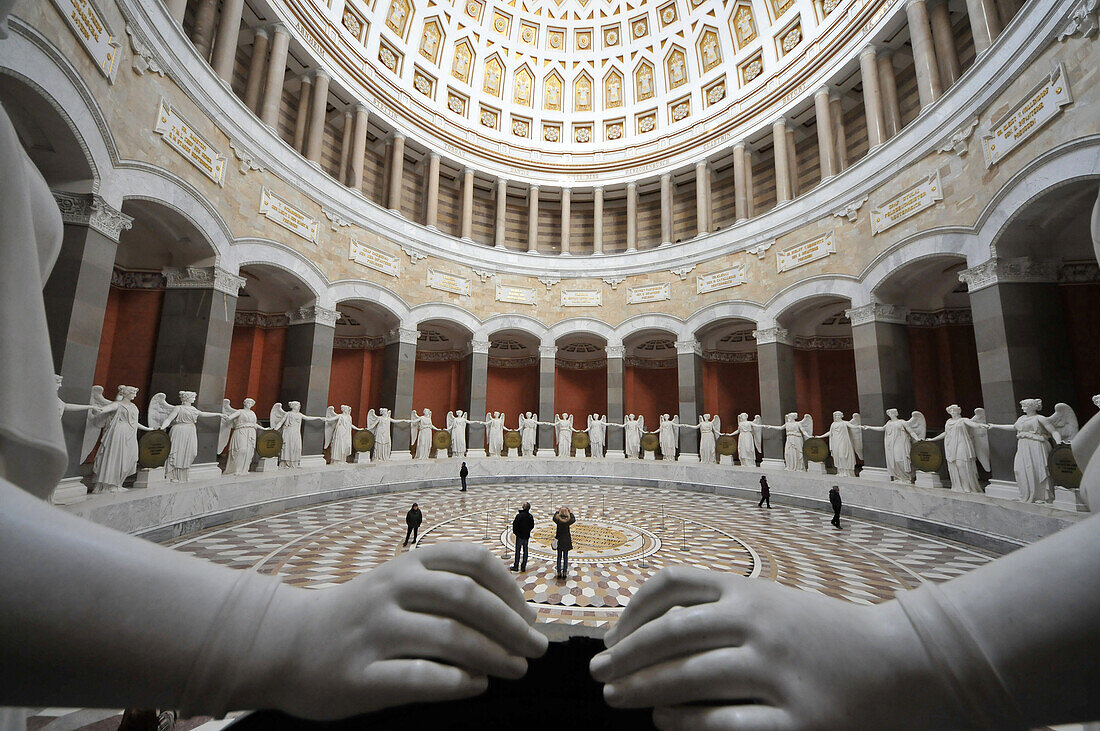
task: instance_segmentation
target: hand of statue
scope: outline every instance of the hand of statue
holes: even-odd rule
[[[605,639],[610,649],[596,656],[591,663],[592,677],[605,684],[604,695],[610,705],[623,708],[654,707],[654,721],[660,729],[767,729],[944,728],[962,726],[944,684],[937,680],[916,635],[896,601],[876,606],[859,606],[761,580],[682,567],[668,568],[644,584]]]
[[[258,694],[250,695],[248,707],[279,708],[293,714],[314,719],[334,719],[413,702],[450,700],[474,696],[486,690],[488,675],[511,679],[522,677],[528,668],[525,658],[541,656],[547,648],[547,639],[532,628],[536,615],[500,562],[481,546],[451,543],[408,552],[345,584],[317,591],[280,587],[260,628],[251,658]]]

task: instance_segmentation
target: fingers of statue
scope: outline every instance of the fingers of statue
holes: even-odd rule
[[[614,647],[594,657],[590,666],[593,678],[600,682],[609,683],[647,667],[670,660],[724,647],[737,647],[745,642],[747,626],[741,613],[721,604],[706,604],[697,606],[673,609],[657,619],[649,622],[619,641]]]
[[[363,684],[375,698],[386,699],[377,708],[391,707],[414,702],[430,702],[454,700],[478,695],[487,689],[487,678],[483,675],[472,674],[461,668],[422,659],[396,659],[377,662],[367,667],[363,674]]]
[[[704,702],[738,702],[769,703],[775,701],[777,694],[767,681],[762,665],[753,651],[743,648],[728,647],[707,651],[650,666],[604,686],[604,697],[611,706],[625,708],[668,706]]]
[[[646,623],[664,614],[673,607],[715,602],[722,594],[720,582],[711,572],[685,567],[675,566],[663,570],[646,582],[632,599],[616,625],[605,637],[605,645],[612,647],[626,636]]]
[[[527,668],[527,661],[522,657],[508,652],[501,646],[483,634],[454,619],[413,612],[404,612],[400,622],[396,624],[391,642],[393,655],[406,658],[415,657],[429,658],[463,668],[476,675],[491,675],[508,679],[516,679],[523,676]]]
[[[521,591],[502,563],[483,547],[472,544],[456,543],[433,545],[416,552],[418,560],[429,569],[468,576],[486,589],[496,595],[530,624],[533,624],[537,616],[536,610],[525,602]]]
[[[655,725],[663,731],[783,731],[796,728],[788,713],[781,709],[763,705],[736,705],[732,706],[699,706],[665,707],[655,709],[653,716]]]

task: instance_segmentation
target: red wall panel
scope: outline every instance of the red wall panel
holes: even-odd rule
[[[953,403],[959,404],[967,415],[972,414],[974,409],[983,405],[981,384],[972,325],[953,325],[935,328],[909,328],[910,355],[915,405],[925,416],[930,430],[941,431],[946,418],[945,407]]]
[[[537,414],[539,403],[539,366],[534,366],[515,368],[489,367],[487,373],[486,410],[490,412],[499,411],[506,415],[506,425],[515,428],[518,424],[517,413],[529,411]],[[479,413],[471,418],[482,418]]]
[[[624,413],[644,416],[647,430],[655,429],[661,414],[677,415],[679,410],[678,383],[678,372],[676,368],[638,368],[627,366],[624,370]]]
[[[367,412],[371,409],[377,410],[380,406],[381,379],[381,362],[384,356],[384,350],[348,349],[333,349],[330,378],[329,403],[337,407],[345,404],[351,406],[353,420],[356,425],[365,425]]]
[[[704,392],[703,413],[719,414],[722,421],[722,429],[728,432],[737,422],[736,416],[743,411],[751,418],[760,413],[760,402],[758,366],[757,362],[735,363],[704,361],[703,366]]]
[[[120,384],[138,387],[139,392],[135,402],[143,413],[150,396],[148,392],[151,381],[164,294],[164,290],[148,290],[142,289],[126,290],[112,287],[109,292],[96,367],[95,383],[104,387],[104,395],[112,401]]]
[[[1066,320],[1066,329],[1069,342],[1069,353],[1072,360],[1077,401],[1073,406],[1082,425],[1097,412],[1091,400],[1092,395],[1100,393],[1100,283],[1066,285],[1060,287]],[[1054,404],[1043,404],[1046,409],[1052,409]]]
[[[859,412],[853,350],[795,350],[796,403],[798,412],[812,414],[815,424],[815,429],[819,434],[825,432],[823,426],[831,422],[833,410],[842,410],[847,418],[854,412]]]
[[[465,360],[437,362],[417,360],[415,366],[413,400],[413,408],[421,414],[425,408],[432,410],[433,423],[439,428],[445,425],[447,412],[465,408]],[[397,418],[409,418],[410,414],[393,414]]]
[[[574,415],[574,427],[579,428],[586,428],[588,415],[594,413],[607,414],[607,371],[604,367],[599,369],[587,370],[578,370],[557,368],[555,375],[555,413],[567,412]]]
[[[286,328],[267,329],[255,327],[237,326],[234,330],[229,359],[226,394],[234,408],[240,408],[245,398],[253,398],[257,402],[254,409],[260,419],[267,419],[272,407],[280,395],[286,334]]]

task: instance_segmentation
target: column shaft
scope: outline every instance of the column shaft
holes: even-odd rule
[[[598,255],[603,254],[603,215],[604,191],[602,187],[596,187],[593,191],[593,254]]]
[[[288,401],[300,401],[302,413],[314,416],[323,416],[327,407],[335,326],[318,322],[304,322],[290,325],[287,329],[280,400],[286,408]],[[321,455],[323,451],[324,428],[321,421],[303,421],[303,455]]]
[[[848,165],[848,154],[845,127],[843,117],[843,105],[839,95],[830,95],[830,109],[832,117],[834,136],[834,148],[836,156],[836,170],[838,174],[846,169]]]
[[[473,352],[467,357],[467,388],[466,409],[471,420],[482,420],[486,412],[487,396],[488,341],[479,345],[475,342]],[[471,428],[467,436],[468,448],[474,450],[478,456],[482,456],[486,443],[485,428]],[[507,415],[506,422],[510,419],[512,415]]]
[[[994,0],[966,0],[968,15],[971,28],[976,56],[984,53],[1001,32],[1002,27]]]
[[[791,200],[790,166],[788,159],[788,141],[786,123],[784,119],[780,119],[773,123],[773,138],[774,162],[776,185],[776,195],[777,205]]]
[[[627,207],[626,222],[626,243],[627,251],[637,251],[637,205],[638,201],[637,184],[634,182],[629,182],[626,188],[626,209]]]
[[[561,191],[561,248],[560,253],[563,255],[571,255],[571,189],[564,187]]]
[[[607,346],[607,422],[623,424],[624,414],[624,389],[623,346]],[[622,428],[607,428],[607,453],[618,452],[617,456],[622,456],[624,448],[624,436]]]
[[[429,154],[429,159],[427,179],[426,183],[427,187],[426,194],[426,225],[431,228],[436,228],[438,220],[439,178],[440,160],[440,156],[434,152]]]
[[[800,185],[798,157],[793,124],[788,123],[786,131],[787,143],[787,156],[789,171],[789,179],[792,199],[796,197],[800,194]]]
[[[269,31],[265,28],[259,27],[254,30],[254,38],[247,79],[244,102],[254,113],[259,114],[260,95],[262,91],[269,43]]]
[[[353,109],[349,108],[344,112],[344,119],[341,143],[341,155],[337,178],[341,183],[346,184],[349,179],[350,173],[350,164],[353,142],[354,114]]]
[[[661,206],[660,210],[661,214],[661,245],[663,245],[671,243],[673,234],[673,223],[672,219],[673,211],[673,196],[671,176],[668,172],[660,176]]]
[[[353,141],[349,164],[350,170],[347,183],[351,188],[361,191],[364,167],[364,161],[369,115],[365,107],[357,104],[355,108],[355,125]]]
[[[498,179],[496,187],[496,206],[494,228],[494,246],[501,248],[505,248],[506,220],[507,188],[507,181],[503,179]]]
[[[783,425],[786,414],[797,410],[797,398],[795,374],[795,358],[793,346],[785,341],[760,342],[763,338],[758,334],[758,342],[757,349],[761,415],[764,422],[773,425]],[[763,455],[766,460],[783,460],[785,436],[781,431],[768,429],[763,431]]]
[[[944,90],[952,86],[961,74],[961,67],[954,35],[951,23],[949,7],[946,0],[942,0],[929,6],[930,21],[936,56],[942,86]]]
[[[404,156],[405,139],[403,135],[395,135],[391,149],[391,158],[389,186],[389,209],[400,214],[402,205],[403,191]]]
[[[319,71],[315,77],[312,94],[312,105],[305,156],[311,162],[320,163],[327,112],[329,84],[329,76]]]
[[[244,0],[223,0],[221,12],[214,49],[213,64],[213,70],[225,82],[232,85],[233,70],[236,57]]]
[[[533,253],[538,251],[538,237],[539,195],[539,186],[530,186],[528,192],[528,226],[527,251]]]
[[[394,418],[408,418],[412,411],[416,350],[417,331],[401,329],[399,339],[386,345],[384,352],[381,405],[391,410]],[[410,444],[409,429],[404,425],[395,425],[392,434],[392,450],[396,453],[409,450]]]
[[[868,424],[881,425],[886,421],[886,408],[896,408],[907,419],[914,407],[914,399],[907,325],[899,323],[878,321],[871,321],[860,324],[853,322],[852,331],[859,410],[862,420]],[[884,469],[886,465],[884,443],[877,433],[864,440],[864,465]]]
[[[753,171],[753,160],[754,154],[751,149],[745,147],[744,154],[745,166],[744,170],[746,197],[746,214],[749,219],[755,216],[755,193]]]
[[[868,135],[869,148],[873,149],[883,144],[886,140],[884,114],[878,71],[877,50],[872,46],[867,46],[860,54],[860,62],[863,90],[863,97]]]
[[[310,116],[310,107],[312,99],[312,78],[308,73],[302,75],[297,107],[293,143],[295,150],[300,153],[304,151]]]
[[[273,28],[274,37],[271,42],[271,51],[268,65],[260,117],[262,122],[271,128],[278,130],[278,116],[282,95],[289,41],[288,32],[284,25],[278,24]]]
[[[463,171],[461,223],[461,238],[468,240],[472,239],[472,219],[474,170],[468,168]]]
[[[541,346],[540,351],[539,410],[539,421],[554,423],[555,407],[556,348],[552,346]],[[554,452],[554,427],[541,425],[538,429],[538,449],[541,456],[551,456]]]
[[[884,129],[887,139],[892,138],[902,129],[901,113],[896,84],[896,78],[892,52],[882,52],[878,57],[880,87],[882,92],[884,119],[885,125]]]
[[[704,161],[696,163],[695,170],[697,235],[708,233],[708,219],[707,178],[708,164]]]
[[[192,41],[199,55],[204,59],[209,59],[213,43],[218,4],[217,0],[198,0],[194,18],[192,34]]]
[[[822,181],[837,174],[837,165],[832,115],[830,105],[830,90],[824,86],[816,92],[814,96],[821,176]]]
[[[913,52],[920,104],[922,110],[936,101],[942,94],[943,90],[936,58],[936,51],[933,39],[928,10],[924,0],[909,0],[906,8]]]
[[[702,358],[696,350],[694,341],[688,344],[677,342],[678,414],[683,424],[697,424],[699,417],[699,406],[703,401]],[[680,429],[680,457],[693,456],[697,459],[699,452],[699,433],[697,429]]]

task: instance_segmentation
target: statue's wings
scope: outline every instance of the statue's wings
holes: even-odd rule
[[[849,432],[856,456],[861,460],[863,459],[863,432],[860,427],[861,423],[861,416],[857,413],[853,413],[849,423]]]
[[[569,426],[571,430],[572,429],[574,424],[574,416],[571,414],[566,414],[563,416],[568,417],[564,420],[568,423]]]
[[[281,429],[286,413],[281,404],[277,402],[271,408],[269,420],[269,427],[276,430]]]
[[[158,392],[152,398],[149,403],[147,411],[148,426],[154,429],[160,429],[166,419],[168,419],[174,408],[167,401],[164,393]]]
[[[329,448],[335,428],[335,421],[336,413],[335,409],[331,404],[326,408],[324,424],[324,447]]]
[[[415,408],[412,412],[410,422],[410,443],[413,447],[416,445],[419,429],[419,423],[418,425],[419,416]]]
[[[906,423],[909,428],[916,437],[917,441],[923,441],[927,435],[927,425],[926,420],[922,412],[913,410],[911,418]]]
[[[446,417],[446,426],[448,430],[451,430],[453,427],[455,419],[454,412],[449,410]]]
[[[799,423],[799,426],[803,433],[812,436],[814,433],[814,426],[813,417],[807,413]]]
[[[716,435],[721,434],[721,419],[716,413],[712,418],[712,422]]]
[[[644,432],[644,416],[638,415],[636,419],[637,424],[639,430]]]
[[[233,428],[232,423],[236,415],[236,410],[231,407],[229,399],[223,399],[222,410],[222,418],[220,423],[219,430],[217,454],[221,454],[225,449],[228,443]]]
[[[758,413],[752,421],[752,431],[755,447],[758,452],[762,452],[762,445],[763,423],[762,418]]]
[[[1079,430],[1079,424],[1075,412],[1068,404],[1062,403],[1057,403],[1054,408],[1054,412],[1048,419],[1058,432],[1062,442],[1070,442]]]
[[[967,426],[970,433],[975,449],[976,456],[978,461],[986,471],[990,471],[990,450],[988,434],[988,430],[984,428],[975,428]],[[984,408],[979,407],[975,409],[973,421],[983,425],[989,423]]]
[[[366,423],[366,428],[373,433],[379,422],[379,417],[373,408],[368,411]]]
[[[673,432],[678,443],[679,441],[680,427],[679,416],[677,415],[672,417],[671,422],[673,425]]]
[[[89,406],[94,407],[87,412],[84,435],[80,455],[80,462],[84,462],[96,445],[100,437],[102,430],[106,423],[106,418],[98,416],[97,411],[112,403],[103,396],[103,387],[95,384],[91,390]]]

